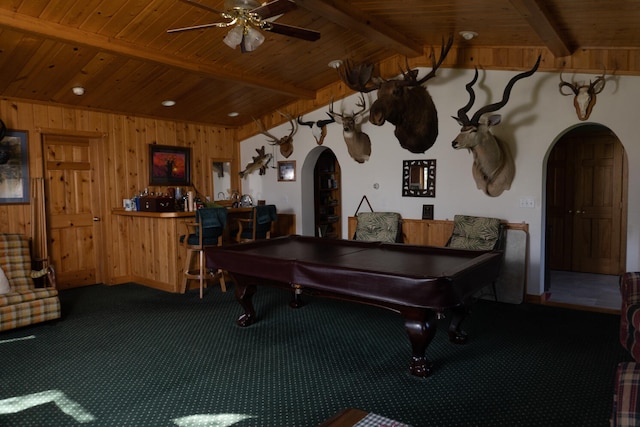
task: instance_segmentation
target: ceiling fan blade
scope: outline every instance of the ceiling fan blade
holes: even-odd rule
[[[303,28],[279,23],[275,22],[270,22],[268,27],[264,28],[267,31],[280,34],[298,38],[309,41],[315,41],[319,39],[321,34],[319,32]]]
[[[222,14],[223,12],[216,9],[200,3],[192,0],[181,0],[181,1],[190,5],[195,6],[208,11],[219,14]]]
[[[167,30],[167,33],[171,33],[184,31],[214,27],[226,27],[230,24],[224,23],[209,23],[211,24],[206,24],[194,26],[185,27]]]
[[[273,16],[280,15],[292,10],[296,9],[296,4],[289,0],[274,0],[250,11],[253,13],[255,13],[263,19],[267,19]]]

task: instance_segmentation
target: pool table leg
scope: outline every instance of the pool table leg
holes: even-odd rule
[[[426,349],[432,340],[436,333],[437,326],[435,313],[431,310],[411,310],[409,311],[403,311],[401,314],[404,320],[404,326],[409,336],[412,349],[412,355],[410,363],[410,373],[415,376],[422,377],[428,377],[432,372],[433,363],[427,360],[425,355]]]
[[[235,295],[236,299],[244,309],[244,313],[235,321],[239,326],[244,327],[248,326],[254,323],[256,319],[256,314],[252,302],[252,296],[256,293],[257,287],[256,285],[247,284],[247,281],[242,279],[239,275],[234,275]]]
[[[452,318],[451,319],[448,333],[450,342],[457,344],[465,344],[467,341],[467,333],[461,329],[461,324],[467,316],[469,312],[469,307],[465,305],[460,305],[462,306],[455,307],[451,309]]]

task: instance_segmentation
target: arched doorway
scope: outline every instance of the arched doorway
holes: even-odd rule
[[[340,165],[335,155],[331,149],[325,146],[316,146],[307,155],[301,169],[301,193],[302,235],[318,236],[318,225],[316,221],[318,206],[318,185],[316,185],[316,167],[322,158],[329,157],[335,161],[335,169],[333,173],[329,172],[337,182],[336,191],[332,192],[337,195],[337,199],[338,203],[332,207],[339,220],[333,224],[337,232],[336,236],[341,236],[342,220],[342,209],[340,201],[341,186],[340,185]]]
[[[617,275],[623,272],[626,264],[627,161],[623,146],[614,133],[605,126],[590,123],[577,126],[564,133],[553,146],[547,159],[545,218],[546,228],[545,263],[545,290],[553,297],[555,280],[570,280],[578,278],[572,286],[577,286],[569,291],[576,295],[576,304],[581,306],[581,293],[587,290],[577,288],[581,282],[597,287],[599,281],[613,281]]]

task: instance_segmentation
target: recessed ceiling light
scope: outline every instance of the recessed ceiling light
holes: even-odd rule
[[[478,33],[473,31],[461,31],[459,34],[466,40],[470,40],[478,36]]]
[[[161,104],[166,107],[170,107],[175,105],[176,103],[175,101],[171,100],[163,100]]]
[[[228,113],[228,116],[231,117],[235,117],[239,116],[239,113],[234,111],[235,112],[232,112]]]
[[[343,62],[344,61],[337,59],[339,60],[334,60],[330,61],[328,65],[330,68],[337,69],[342,66]]]
[[[81,86],[76,86],[72,88],[72,92],[76,95],[78,96],[82,96],[85,92],[85,88]]]

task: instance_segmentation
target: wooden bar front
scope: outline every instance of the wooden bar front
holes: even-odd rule
[[[165,212],[161,213],[151,212],[129,211],[119,209],[112,211],[114,228],[118,231],[118,236],[112,236],[119,241],[120,265],[110,267],[119,274],[113,274],[109,284],[119,284],[129,282],[133,282],[165,291],[179,293],[184,279],[183,271],[185,262],[186,250],[180,243],[180,237],[187,231],[184,221],[193,221],[195,212]],[[295,214],[278,213],[278,219],[272,229],[272,236],[295,234]]]

